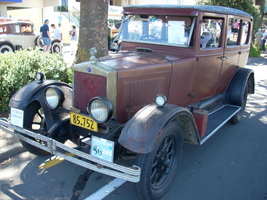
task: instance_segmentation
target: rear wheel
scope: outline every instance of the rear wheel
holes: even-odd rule
[[[47,130],[45,122],[45,117],[42,111],[42,109],[39,103],[40,102],[33,102],[25,108],[24,113],[25,118],[24,121],[24,128],[26,129],[42,135],[45,135],[47,132]],[[21,140],[20,139],[21,144],[30,152],[36,155],[42,155],[40,156],[49,155],[49,153],[43,150],[29,144]],[[32,139],[41,144],[42,144],[42,142],[34,138],[29,137]]]
[[[136,160],[136,165],[141,168],[141,177],[140,182],[136,183],[136,188],[139,195],[143,199],[147,200],[158,199],[162,197],[166,193],[170,186],[171,182],[173,178],[176,173],[177,167],[181,157],[183,144],[183,136],[182,131],[179,125],[171,121],[163,130],[161,136],[157,139],[156,144],[154,149],[151,153],[145,154],[138,154]]]
[[[247,100],[248,92],[248,86],[247,84],[244,90],[243,97],[242,101],[241,110],[233,116],[230,120],[231,123],[236,124],[240,122],[243,117],[243,116],[245,109]]]
[[[62,45],[58,42],[54,42],[52,43],[51,52],[53,53],[57,53],[61,54],[63,49]]]
[[[3,53],[13,52],[13,50],[11,46],[9,45],[4,44],[0,45],[0,52]]]

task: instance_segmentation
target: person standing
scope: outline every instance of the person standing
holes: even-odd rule
[[[52,33],[54,38],[56,39],[60,39],[58,40],[62,41],[62,34],[60,29],[55,26],[55,24],[51,24],[52,31],[50,32]]]
[[[262,34],[261,29],[259,29],[257,33],[256,33],[254,37],[255,37],[255,45],[260,51],[261,45],[261,41],[263,37],[263,32]]]
[[[261,42],[262,48],[261,49],[262,51],[266,51],[265,45],[266,41],[267,34],[264,29],[263,31],[262,29],[263,37]]]
[[[69,32],[70,38],[70,47],[71,55],[75,55],[76,53],[77,47],[77,43],[78,39],[77,34],[76,26],[72,25],[71,27],[72,27],[71,31]]]
[[[44,22],[43,26],[41,26],[40,30],[44,46],[43,47],[44,52],[48,52],[50,51],[51,43],[51,39],[49,29],[48,23],[49,25],[49,21],[47,18]]]

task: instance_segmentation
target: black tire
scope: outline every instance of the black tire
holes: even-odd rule
[[[51,52],[54,53],[62,54],[63,49],[62,45],[58,42],[53,42],[51,48]]]
[[[142,199],[147,200],[158,199],[162,197],[166,193],[169,188],[173,178],[176,173],[179,162],[181,157],[183,145],[183,137],[182,130],[178,124],[174,122],[170,122],[163,130],[161,136],[157,139],[154,150],[150,153],[146,154],[138,154],[136,158],[136,165],[141,167],[141,177],[140,182],[136,183],[136,188],[139,195]]]
[[[241,110],[233,116],[230,120],[231,123],[236,124],[240,122],[243,117],[243,116],[245,109],[247,100],[248,92],[248,85],[246,85],[244,90],[243,97],[242,101]]]
[[[35,45],[39,47],[43,47],[44,45],[43,46],[42,35],[41,37],[40,35],[36,37],[35,40]]]
[[[45,123],[45,117],[42,113],[42,109],[39,103],[40,102],[33,102],[26,107],[24,111],[24,128],[31,131],[44,135],[48,132],[47,131]],[[49,155],[50,153],[31,145],[21,140],[20,141],[23,147],[27,149],[30,152],[36,155],[45,156],[45,155]],[[34,138],[28,137],[36,141],[42,143]]]
[[[14,52],[13,48],[9,45],[5,44],[1,44],[3,45],[0,45],[0,53],[3,53]]]

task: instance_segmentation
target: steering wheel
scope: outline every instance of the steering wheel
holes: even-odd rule
[[[154,36],[150,35],[142,35],[140,38],[140,40],[149,41],[154,41],[158,39]]]

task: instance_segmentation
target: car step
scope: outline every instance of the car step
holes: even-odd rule
[[[226,105],[222,107],[210,113],[209,112],[207,127],[205,136],[200,140],[200,144],[202,144],[206,141],[216,132],[233,117],[241,108],[240,106],[230,105]]]

